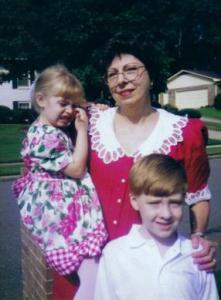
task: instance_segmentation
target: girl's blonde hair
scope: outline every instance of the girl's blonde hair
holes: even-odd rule
[[[84,101],[84,91],[82,86],[80,82],[76,77],[76,76],[69,72],[67,68],[64,65],[58,64],[49,67],[42,71],[38,76],[33,85],[31,92],[31,98],[32,104],[36,111],[40,114],[41,110],[36,100],[36,94],[40,92],[46,96],[50,96],[51,95],[56,96],[60,96],[71,100],[74,104],[78,105]]]
[[[129,176],[129,186],[132,194],[136,196],[140,196],[142,194],[161,197],[167,197],[175,193],[181,193],[185,196],[187,189],[187,181],[186,174],[184,169],[180,163],[174,159],[168,156],[161,154],[151,154],[142,158],[135,163],[130,171]]]

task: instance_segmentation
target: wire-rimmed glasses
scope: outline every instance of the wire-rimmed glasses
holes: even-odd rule
[[[130,81],[134,81],[137,77],[141,75],[140,70],[143,69],[144,69],[143,71],[145,71],[145,65],[128,64],[123,67],[123,71],[119,73],[117,69],[112,69],[108,71],[104,78],[105,82],[111,87],[117,85],[120,73],[121,74],[122,74],[125,80],[129,82]]]

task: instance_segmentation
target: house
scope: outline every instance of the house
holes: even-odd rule
[[[214,98],[216,95],[221,93],[221,74],[217,74],[210,72],[205,72],[190,70],[181,70],[175,74],[168,79],[167,84],[167,92],[159,94],[159,103],[162,105],[169,104],[178,108],[178,109],[189,108],[198,108],[208,106],[212,106],[214,103]]]
[[[9,73],[8,70],[3,67],[0,66],[0,105],[9,107],[11,109],[27,109],[31,108],[30,92],[31,82],[31,77],[29,73],[23,74],[22,78],[15,78],[12,80],[5,81],[2,79],[4,75],[6,75]]]

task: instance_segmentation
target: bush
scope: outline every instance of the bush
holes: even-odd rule
[[[220,94],[216,95],[216,97],[214,99],[214,106],[217,110],[221,110],[221,94]]]
[[[14,113],[13,122],[15,124],[30,124],[34,121],[36,117],[36,113],[33,110],[29,109],[17,109],[12,112]]]
[[[178,111],[178,115],[185,116],[187,116],[189,118],[201,118],[202,115],[201,115],[200,111],[199,111],[195,109],[192,109],[188,108],[186,109],[182,109]]]
[[[167,104],[162,107],[169,112],[176,114],[177,114],[178,110],[176,107],[170,104]]]
[[[12,110],[9,108],[5,106],[0,106],[0,123],[3,124],[30,124],[35,120],[37,116],[36,112],[31,109],[18,109]]]
[[[151,105],[155,108],[161,108],[162,107],[160,103],[156,101],[152,101]]]
[[[13,115],[14,117],[13,111],[9,108],[5,106],[0,106],[0,119],[2,124],[8,124],[13,122]]]

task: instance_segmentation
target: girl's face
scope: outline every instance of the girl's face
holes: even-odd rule
[[[119,106],[122,107],[126,105],[135,105],[137,106],[142,105],[147,102],[149,98],[150,80],[149,74],[144,65],[139,59],[134,56],[130,54],[121,54],[121,56],[116,56],[113,60],[108,68],[106,77],[109,88],[112,96]]]
[[[66,99],[61,96],[57,96],[51,95],[46,96],[41,93],[37,93],[36,98],[36,100],[41,109],[41,112],[39,117],[40,121],[46,124],[61,128],[66,127],[71,123],[75,116],[75,106],[71,100],[70,99]]]

